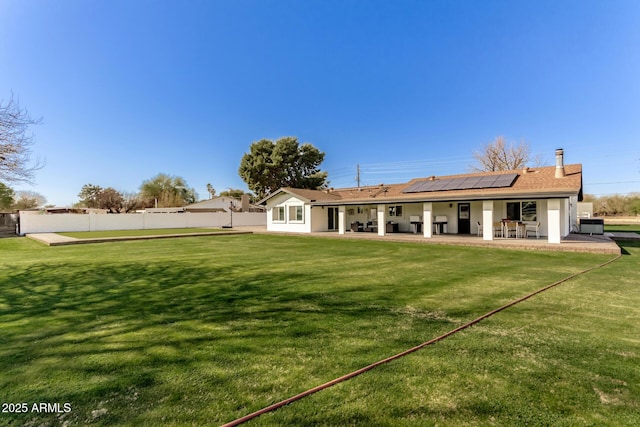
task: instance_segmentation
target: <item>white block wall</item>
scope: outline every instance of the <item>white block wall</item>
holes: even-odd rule
[[[21,235],[32,233],[113,230],[148,229],[177,228],[218,227],[231,225],[231,217],[229,213],[149,213],[127,214],[35,214],[31,212],[20,212],[20,231]],[[260,213],[244,212],[242,213],[233,213],[233,226],[266,226],[266,213]]]

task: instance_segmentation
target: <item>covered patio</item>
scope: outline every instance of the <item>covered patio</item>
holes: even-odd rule
[[[578,234],[571,234],[561,239],[560,244],[549,243],[546,239],[529,238],[525,239],[503,238],[496,238],[490,241],[484,240],[476,235],[442,234],[433,236],[429,239],[425,239],[423,235],[405,232],[389,234],[381,236],[376,233],[347,232],[342,235],[335,231],[318,231],[309,233],[303,232],[293,233],[302,236],[310,236],[328,238],[351,239],[373,240],[427,244],[465,246],[512,249],[521,250],[537,250],[610,254],[621,254],[620,247],[610,237],[601,235],[593,236]],[[277,234],[291,235],[292,233],[286,232],[267,231],[266,227],[243,227],[243,229],[249,230],[254,233]]]

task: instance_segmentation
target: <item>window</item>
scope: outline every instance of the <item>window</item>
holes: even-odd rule
[[[537,221],[537,207],[535,201],[523,201],[522,204],[522,221]]]
[[[389,216],[392,217],[392,216],[401,217],[403,213],[403,210],[401,205],[396,205],[398,206],[389,206]]]
[[[279,207],[274,207],[272,210],[272,221],[277,221],[284,222],[285,220],[285,210],[284,206],[277,206]]]
[[[520,208],[520,202],[508,202],[507,205],[507,219],[512,220],[520,220],[521,213]]]
[[[289,221],[303,221],[303,206],[289,206]]]
[[[507,219],[511,220],[532,221],[537,221],[537,206],[536,201],[525,201],[521,202],[507,202]]]

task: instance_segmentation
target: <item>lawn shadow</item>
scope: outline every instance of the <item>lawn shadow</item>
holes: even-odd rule
[[[342,284],[339,289],[318,289],[317,283],[329,283],[336,278],[328,273],[291,270],[267,271],[258,267],[240,269],[232,265],[220,266],[203,263],[177,262],[167,263],[116,263],[103,265],[76,263],[36,263],[0,278],[0,319],[2,326],[0,365],[8,375],[1,384],[8,390],[20,390],[20,382],[32,372],[48,369],[46,375],[71,384],[84,377],[83,387],[75,390],[49,386],[47,381],[31,387],[32,396],[16,395],[11,397],[36,401],[60,401],[79,402],[88,408],[134,390],[150,387],[171,388],[163,377],[166,371],[200,370],[204,363],[225,373],[206,377],[213,390],[234,389],[237,375],[253,375],[252,369],[241,366],[256,356],[263,358],[284,348],[296,348],[308,340],[329,343],[312,356],[330,360],[337,355],[332,353],[336,333],[343,339],[356,336],[358,341],[341,347],[340,351],[352,361],[354,369],[377,359],[380,345],[375,339],[380,332],[371,328],[384,319],[400,331],[409,315],[383,302],[398,298],[396,288]],[[435,333],[455,326],[455,322],[445,317],[424,315],[420,320],[426,326],[432,326]],[[385,338],[399,349],[419,343],[415,335]],[[321,365],[310,368],[313,375],[326,375],[326,366]],[[368,294],[366,305],[362,303],[362,294]],[[111,421],[118,422],[117,414],[111,414]]]
[[[621,249],[622,256],[623,255],[633,255],[626,249],[629,248],[640,248],[640,240],[617,240],[616,242]]]

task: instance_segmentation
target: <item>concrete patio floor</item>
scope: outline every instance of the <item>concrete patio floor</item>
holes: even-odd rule
[[[340,235],[336,232],[288,233],[267,231],[265,227],[241,227],[256,233],[286,235],[315,236],[319,237],[349,239],[365,239],[385,241],[410,242],[416,243],[501,248],[507,248],[525,250],[537,250],[616,254],[621,254],[621,249],[609,235],[593,235],[571,234],[562,240],[560,244],[552,244],[547,242],[546,238],[535,239],[535,238],[520,239],[510,238],[496,238],[491,241],[486,241],[475,235],[467,235],[447,234],[435,235],[431,238],[424,238],[423,234],[399,233],[391,233],[384,236],[379,236],[375,233],[359,232],[350,232]]]

